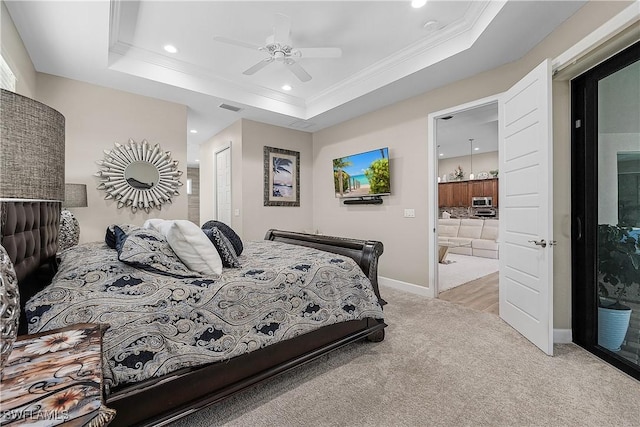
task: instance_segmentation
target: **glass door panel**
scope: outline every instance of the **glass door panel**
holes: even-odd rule
[[[614,357],[636,365],[640,364],[640,168],[640,61],[636,61],[597,80],[597,220],[596,251],[598,307],[597,312],[597,345]]]

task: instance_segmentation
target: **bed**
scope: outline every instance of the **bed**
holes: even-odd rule
[[[381,341],[384,337],[383,300],[380,295],[377,280],[377,262],[384,249],[380,242],[269,230],[263,242],[248,242],[237,269],[225,269],[220,277],[172,277],[121,263],[116,251],[101,243],[83,244],[55,256],[59,205],[54,202],[10,202],[2,202],[2,243],[14,263],[20,284],[23,317],[21,324],[28,323],[30,333],[81,323],[114,324],[106,330],[103,340],[103,371],[106,387],[105,404],[118,412],[112,425],[163,425],[226,398],[255,384],[317,358],[328,352],[358,340]],[[153,326],[170,332],[158,340],[158,334],[138,326],[126,329],[131,317],[142,319],[145,328]],[[198,309],[182,307],[182,300],[190,300]],[[355,290],[346,290],[346,278],[355,283]],[[55,270],[54,282],[44,289],[42,285],[50,280]],[[212,314],[211,307],[222,307],[223,311]],[[294,313],[304,321],[294,321]]]

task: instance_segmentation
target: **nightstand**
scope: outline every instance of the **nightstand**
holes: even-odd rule
[[[101,345],[104,325],[92,324],[78,324],[68,327],[36,334],[20,336],[14,344],[13,349],[3,370],[0,385],[0,425],[10,425],[35,424],[51,426],[61,425],[70,426],[105,426],[115,417],[115,411],[104,406],[103,401],[102,366]]]

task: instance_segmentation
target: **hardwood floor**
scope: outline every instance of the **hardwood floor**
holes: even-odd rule
[[[499,273],[496,272],[440,293],[438,297],[441,299],[462,305],[476,310],[490,313],[495,315],[499,315],[499,305],[498,282]]]

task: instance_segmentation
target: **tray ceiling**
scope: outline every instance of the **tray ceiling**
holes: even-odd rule
[[[188,105],[188,127],[199,131],[188,136],[190,163],[197,157],[197,145],[242,117],[267,123],[308,131],[314,131],[520,58],[581,6],[583,1],[430,1],[420,9],[412,8],[409,1],[142,1],[5,1],[37,71],[102,85]],[[251,76],[242,72],[267,57],[265,52],[220,42],[222,38],[263,47],[274,30],[277,14],[285,14],[291,22],[291,47],[296,48],[336,47],[342,50],[340,58],[301,58],[296,61],[313,77],[307,82],[299,81],[284,63],[276,61]],[[219,108],[222,103],[241,108],[237,113]],[[168,44],[175,46],[177,53],[168,53],[162,48]],[[291,91],[284,90],[282,85],[291,85]]]

